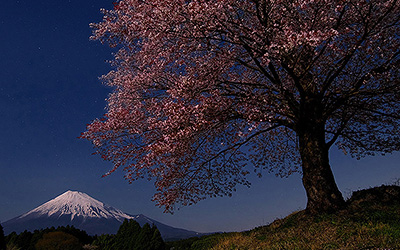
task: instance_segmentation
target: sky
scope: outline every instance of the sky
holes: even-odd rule
[[[281,218],[295,211],[306,208],[306,196],[298,173],[285,179],[266,174],[261,178],[250,176],[251,188],[239,187],[232,197],[211,198],[188,207],[182,207],[173,214],[167,214],[151,200],[155,190],[152,182],[142,180],[129,184],[123,178],[123,172],[119,171],[105,178],[100,177],[113,167],[111,163],[104,161],[97,155],[93,155],[91,142],[77,138],[85,131],[87,124],[105,113],[106,99],[111,89],[102,84],[99,77],[112,69],[106,61],[112,59],[112,51],[108,46],[90,40],[91,30],[88,24],[101,21],[101,8],[112,9],[112,0],[65,0],[61,1],[47,0],[2,1],[0,12],[0,165],[0,223],[16,217],[52,199],[68,190],[80,191],[132,215],[142,214],[168,225],[201,232],[238,231],[246,230],[272,222],[275,218]],[[358,161],[335,150],[330,152],[330,162],[339,188],[345,197],[349,197],[352,191],[396,182],[400,176],[400,154],[370,157]]]

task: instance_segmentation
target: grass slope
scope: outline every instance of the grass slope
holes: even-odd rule
[[[400,249],[400,186],[381,186],[365,190],[354,192],[352,196],[347,202],[347,208],[334,214],[323,214],[316,216],[307,215],[304,211],[295,212],[285,218],[276,220],[268,226],[259,227],[247,232],[237,233],[216,234],[199,238],[193,238],[182,241],[170,242],[169,246],[176,250],[185,249],[212,249],[216,250],[237,249],[243,250],[248,249]]]

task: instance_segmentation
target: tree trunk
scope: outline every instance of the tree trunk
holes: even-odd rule
[[[304,95],[301,102],[300,111],[300,117],[297,130],[299,141],[299,150],[302,162],[302,166],[303,176],[302,180],[307,196],[307,203],[306,212],[313,214],[328,212],[333,212],[345,207],[345,202],[342,195],[337,186],[329,163],[329,147],[326,143],[325,138],[325,125],[326,121],[323,117],[323,105],[320,98],[312,93],[318,92],[313,89]]]
[[[299,135],[299,148],[302,161],[303,178],[302,178],[308,199],[307,203],[306,212],[313,214],[316,214],[326,212],[333,212],[339,210],[345,206],[345,203],[343,197],[336,184],[329,162],[329,149],[326,144],[325,139],[324,123],[320,123],[313,121],[315,122],[306,124]]]

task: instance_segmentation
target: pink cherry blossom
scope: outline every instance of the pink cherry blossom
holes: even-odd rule
[[[153,200],[170,212],[176,204],[189,205],[211,196],[231,195],[237,184],[249,185],[246,176],[252,169],[260,175],[266,171],[285,177],[294,172],[301,172],[308,199],[307,210],[311,212],[339,209],[343,204],[343,199],[335,183],[329,164],[328,152],[333,144],[357,158],[378,152],[387,153],[400,149],[400,88],[399,79],[400,1],[393,0],[136,0],[121,0],[116,3],[113,10],[103,10],[104,18],[102,22],[92,25],[94,33],[92,38],[117,48],[113,68],[102,80],[114,89],[108,99],[107,112],[103,118],[92,122],[81,136],[92,141],[97,153],[115,165],[111,172],[123,166],[127,180],[132,181],[142,178],[154,179],[157,190]]]

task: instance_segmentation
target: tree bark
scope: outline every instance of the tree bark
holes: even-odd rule
[[[325,125],[326,121],[323,117],[323,106],[320,99],[316,96],[309,93],[302,100],[300,110],[300,117],[297,130],[299,141],[299,150],[302,162],[302,167],[303,175],[302,180],[307,196],[307,203],[306,212],[313,214],[334,212],[344,208],[345,204],[343,197],[336,184],[329,162],[329,147],[325,140]]]
[[[325,141],[325,136],[324,125],[314,121],[314,123],[306,126],[299,135],[299,147],[302,163],[303,176],[302,180],[307,196],[307,204],[306,211],[311,214],[315,214],[327,212],[330,213],[341,209],[346,205],[342,195],[337,186],[329,162],[329,149]]]

